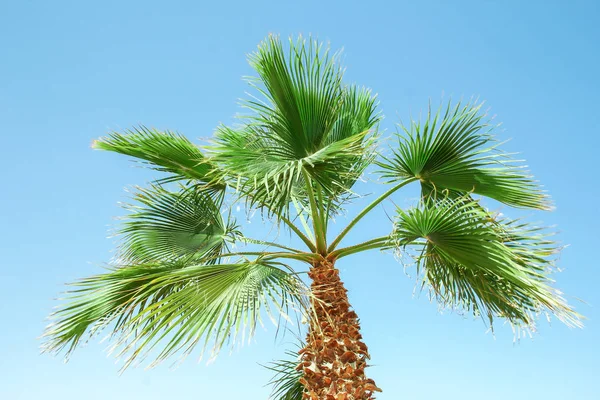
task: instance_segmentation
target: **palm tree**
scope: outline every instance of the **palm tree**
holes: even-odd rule
[[[176,354],[187,356],[197,345],[215,354],[225,345],[252,335],[266,313],[279,325],[297,310],[307,323],[308,331],[297,361],[276,363],[275,396],[284,399],[371,399],[379,388],[364,374],[370,356],[336,265],[339,260],[357,253],[379,249],[414,259],[422,283],[442,305],[472,313],[492,323],[495,318],[503,318],[519,329],[532,329],[538,313],[551,313],[567,325],[580,326],[580,317],[551,285],[550,276],[557,248],[546,230],[490,212],[479,202],[483,196],[512,207],[550,210],[549,199],[522,167],[497,147],[490,124],[478,104],[450,104],[428,114],[424,121],[400,125],[396,144],[385,153],[380,151],[379,116],[376,100],[369,90],[343,83],[339,57],[312,40],[291,40],[287,51],[277,37],[270,36],[249,59],[259,77],[249,80],[257,95],[242,104],[247,111],[237,126],[219,126],[211,143],[201,148],[179,134],[140,127],[101,138],[92,147],[132,156],[167,174],[147,188],[138,190],[122,228],[119,251],[107,272],[76,282],[67,302],[52,315],[54,320],[45,333],[45,351],[70,353],[86,337],[109,327],[117,356],[126,355],[125,368],[151,354],[157,363]],[[409,184],[421,186],[421,199],[413,208],[399,209],[391,226],[365,242],[341,246],[350,231],[378,205]],[[356,215],[338,235],[330,239],[329,224],[356,196],[352,187],[370,165],[389,188]],[[283,232],[289,232],[301,247],[245,236],[228,210],[241,203],[247,211],[256,210]],[[303,265],[307,267],[308,284],[298,277]]]

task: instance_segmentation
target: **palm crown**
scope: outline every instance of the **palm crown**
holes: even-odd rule
[[[557,247],[546,231],[519,220],[504,219],[486,210],[475,196],[488,197],[512,207],[550,209],[548,198],[522,167],[499,149],[479,104],[451,105],[429,113],[424,121],[401,126],[397,142],[384,158],[379,152],[377,102],[369,90],[343,83],[338,57],[312,40],[290,41],[287,52],[278,37],[270,36],[249,59],[259,76],[249,81],[257,95],[242,104],[247,111],[237,126],[219,126],[211,143],[200,148],[181,135],[142,127],[96,140],[93,147],[134,157],[167,174],[146,189],[139,189],[120,230],[121,239],[118,256],[107,272],[74,283],[67,302],[53,314],[54,321],[46,330],[45,350],[70,352],[87,336],[108,327],[115,337],[114,348],[118,355],[127,355],[125,367],[156,349],[156,363],[176,354],[188,354],[199,344],[217,351],[228,341],[252,334],[265,313],[276,320],[298,310],[311,322],[297,372],[293,372],[297,362],[276,364],[276,396],[290,399],[344,393],[346,399],[369,399],[378,388],[363,375],[368,354],[357,332],[342,353],[327,349],[327,319],[341,312],[346,319],[351,311],[334,263],[341,258],[371,249],[389,249],[413,256],[424,282],[442,304],[469,311],[493,321],[495,317],[507,318],[514,326],[531,327],[540,312],[550,311],[568,325],[579,326],[580,318],[552,286],[550,276]],[[344,247],[340,243],[357,222],[383,201],[409,183],[420,184],[422,196],[419,204],[409,210],[398,209],[394,224],[368,241]],[[366,207],[333,240],[328,241],[328,221],[354,198],[353,185],[372,163],[390,188]],[[227,210],[240,201],[249,209],[259,209],[270,221],[297,236],[306,248],[301,249],[246,236]],[[290,262],[295,260],[309,265],[310,288],[298,277]],[[353,387],[341,385],[340,380],[351,382]],[[359,328],[357,320],[347,331]]]

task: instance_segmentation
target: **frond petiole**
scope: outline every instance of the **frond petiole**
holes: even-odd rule
[[[384,193],[370,204],[357,215],[348,225],[335,239],[331,244],[328,249],[328,254],[334,251],[336,247],[341,241],[358,222],[374,208],[384,200],[403,187],[408,184],[413,182],[417,180],[417,178],[408,178],[393,187]]]

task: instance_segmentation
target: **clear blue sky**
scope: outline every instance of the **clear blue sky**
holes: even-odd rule
[[[229,123],[238,110],[236,102],[248,88],[240,78],[251,73],[244,57],[269,33],[315,35],[345,49],[346,81],[364,84],[379,94],[388,133],[397,121],[426,108],[428,100],[480,96],[503,123],[502,139],[512,138],[506,148],[522,152],[531,169],[551,193],[558,208],[552,213],[528,213],[532,219],[558,226],[560,242],[571,245],[561,255],[558,285],[588,318],[583,331],[541,321],[539,334],[513,345],[510,327],[499,324],[495,339],[479,321],[449,313],[440,314],[424,295],[413,297],[414,279],[407,277],[391,255],[374,253],[344,260],[341,267],[375,364],[369,373],[385,391],[377,399],[600,399],[600,354],[598,237],[598,173],[599,119],[600,3],[596,1],[388,1],[347,2],[279,1],[198,2],[106,1],[99,2],[63,1],[3,1],[0,6],[0,114],[2,153],[0,212],[0,289],[0,399],[209,399],[266,399],[270,374],[258,365],[280,356],[286,345],[273,339],[274,328],[267,325],[250,346],[222,356],[212,365],[190,359],[174,371],[166,365],[150,371],[138,367],[118,377],[118,365],[104,353],[106,344],[95,341],[74,354],[70,363],[38,353],[39,336],[64,282],[101,271],[99,266],[110,258],[113,242],[105,237],[121,211],[116,202],[126,200],[125,186],[146,183],[153,175],[119,156],[90,150],[91,140],[108,132],[140,124],[176,130],[193,138],[208,137],[219,122]],[[381,211],[347,241],[388,230],[388,218]],[[410,190],[395,197],[396,204],[409,205],[416,194]],[[382,187],[371,184],[359,187],[362,192],[380,192]],[[260,220],[254,220],[251,229],[260,233]]]

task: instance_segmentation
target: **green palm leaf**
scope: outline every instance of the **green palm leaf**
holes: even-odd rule
[[[276,37],[272,36],[258,47],[258,51],[250,56],[250,64],[258,72],[260,79],[251,81],[256,89],[263,94],[267,102],[248,101],[246,106],[257,113],[253,118],[255,122],[267,128],[272,138],[294,159],[302,159],[320,149],[327,135],[332,129],[337,119],[337,111],[341,107],[343,94],[342,79],[343,75],[341,67],[336,62],[335,57],[330,57],[328,49],[324,51],[317,42],[311,40],[307,41],[300,39],[294,44],[290,39],[290,46],[287,58],[280,40]]]
[[[228,242],[233,242],[238,233],[235,221],[224,222],[219,208],[220,204],[209,194],[194,187],[181,186],[178,192],[169,191],[159,186],[153,186],[149,189],[139,189],[134,198],[142,205],[127,206],[131,211],[119,232],[124,237],[119,256],[129,262],[152,262],[157,261],[166,262],[184,258],[214,257],[222,252]]]
[[[375,110],[375,99],[368,90],[342,85],[342,70],[333,57],[317,43],[311,40],[291,42],[287,57],[279,38],[270,37],[249,60],[260,76],[251,82],[265,100],[251,100],[244,104],[253,114],[243,117],[244,124],[236,128],[220,127],[217,131],[215,145],[211,147],[215,162],[229,175],[230,184],[246,195],[253,204],[266,207],[274,214],[285,214],[292,200],[308,203],[306,182],[303,176],[305,171],[323,193],[324,208],[336,201],[341,194],[346,194],[367,165],[371,162],[375,140],[372,130],[380,119]]]
[[[383,170],[383,176],[393,181],[409,178],[418,178],[421,182],[424,196],[438,192],[462,194],[471,192],[492,198],[511,206],[544,209],[549,209],[548,199],[531,177],[506,154],[498,149],[491,134],[491,129],[480,112],[481,105],[457,105],[451,108],[450,103],[443,113],[441,107],[433,116],[430,111],[424,124],[412,121],[409,128],[402,126],[405,136],[399,136],[399,146],[393,152],[392,156],[379,163]]]
[[[113,335],[118,337],[114,349],[118,349],[118,356],[129,354],[123,369],[127,367],[136,359],[148,355],[158,343],[164,343],[164,348],[157,354],[155,364],[179,352],[186,356],[199,344],[213,343],[213,352],[217,352],[227,340],[237,341],[245,334],[252,336],[261,318],[261,310],[265,310],[272,319],[278,314],[285,315],[293,307],[304,305],[302,283],[293,275],[281,269],[282,264],[262,261],[243,261],[236,264],[207,265],[159,264],[134,265],[113,269],[107,273],[84,279],[74,284],[75,290],[70,292],[69,301],[51,317],[56,321],[48,327],[44,335],[47,340],[44,346],[45,351],[57,352],[66,348],[68,354],[76,347],[86,332],[92,335],[107,327],[112,325]]]
[[[568,325],[580,326],[579,317],[561,296],[560,292],[549,285],[553,282],[549,277],[553,264],[553,256],[557,251],[556,245],[541,230],[517,221],[496,220],[476,203],[468,199],[445,199],[405,211],[399,209],[393,236],[399,250],[409,246],[417,250],[414,254],[418,270],[424,274],[424,279],[442,304],[470,311],[477,315],[486,314],[491,324],[494,317],[502,317],[517,325],[533,326],[536,315],[544,311],[551,312]]]
[[[275,361],[265,367],[274,372],[274,376],[269,383],[272,387],[272,392],[269,398],[275,400],[302,400],[302,396],[304,391],[304,387],[301,382],[302,372],[298,370],[299,361],[298,352],[290,351],[286,351],[287,358]]]
[[[324,206],[329,206],[343,194],[349,194],[350,188],[372,159],[371,153],[366,157],[365,143],[370,147],[375,139],[364,137],[368,131],[331,143],[311,155],[300,160],[291,160],[279,157],[277,148],[269,149],[267,144],[254,140],[252,129],[238,130],[223,127],[216,133],[221,146],[213,160],[226,164],[225,168],[232,180],[228,183],[246,197],[248,202],[254,206],[266,206],[273,215],[287,214],[289,205],[294,199],[303,204],[308,204],[306,188],[303,172],[307,173],[323,192],[327,202]]]
[[[155,169],[172,174],[167,178],[162,179],[161,182],[192,179],[197,182],[207,185],[216,192],[224,191],[224,186],[221,181],[222,177],[215,167],[204,155],[199,148],[183,136],[169,131],[163,132],[143,127],[128,130],[125,134],[115,133],[95,141],[92,148],[116,152],[144,160]]]

